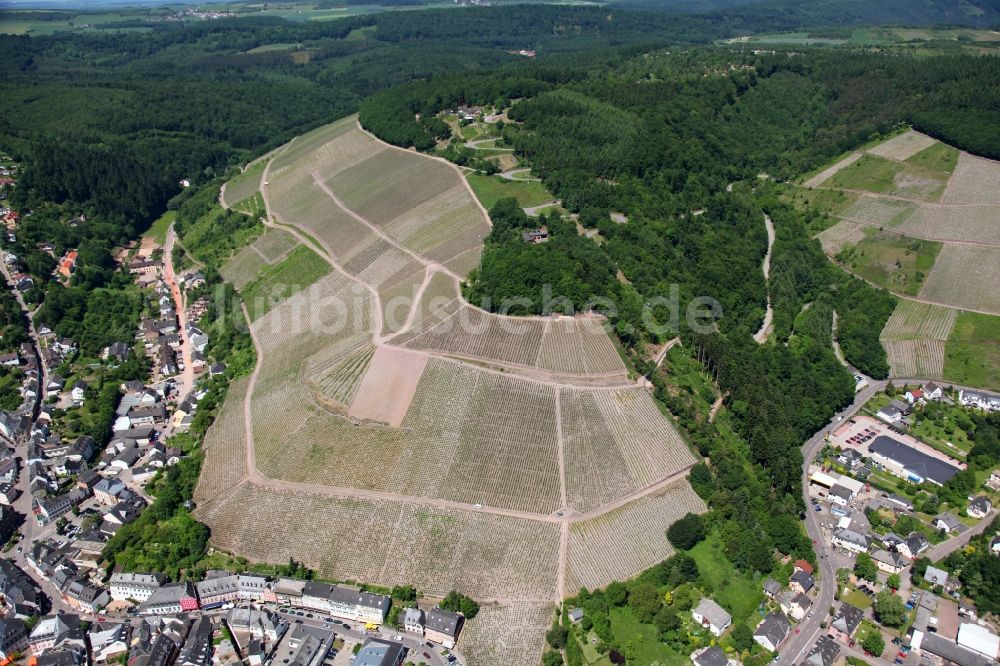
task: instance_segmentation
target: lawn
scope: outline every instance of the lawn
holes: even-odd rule
[[[694,547],[689,553],[696,561],[703,580],[710,586],[712,597],[732,614],[735,622],[744,621],[754,613],[763,599],[762,588],[744,575],[736,571],[725,556],[722,543],[717,533],[713,532],[708,538]]]
[[[921,418],[911,431],[914,436],[954,457],[958,453],[947,446],[949,442],[958,449],[967,453],[972,447],[972,443],[966,430],[961,427],[960,423],[972,424],[962,407],[953,406],[947,408],[941,415],[933,420],[926,418]]]
[[[860,609],[864,610],[872,606],[872,600],[866,595],[860,591],[852,588],[848,593],[842,596],[842,600]]]
[[[679,666],[689,663],[688,657],[677,653],[658,640],[658,631],[654,626],[642,624],[636,619],[631,610],[626,607],[617,607],[610,610],[611,627],[617,641],[622,647],[625,654],[629,659],[629,663],[644,664],[651,664],[658,663],[664,666],[675,664]]]
[[[277,304],[311,285],[330,272],[331,267],[323,258],[305,246],[299,246],[282,261],[264,270],[257,279],[247,285],[242,291],[242,295],[252,319],[256,319],[267,312]]]
[[[846,247],[836,257],[854,272],[864,278],[895,292],[917,296],[942,247],[942,243],[911,238],[888,231],[868,229],[864,240],[852,247]]]
[[[968,312],[960,312],[945,347],[944,376],[949,380],[960,384],[991,389],[1000,389],[1000,317]]]
[[[556,199],[553,195],[547,191],[541,183],[536,181],[510,181],[497,176],[488,176],[477,173],[470,173],[467,177],[468,181],[477,197],[488,211],[500,199],[511,197],[516,198],[520,207],[529,207],[538,205]]]
[[[145,235],[150,237],[154,240],[161,246],[165,243],[167,232],[169,227],[173,222],[176,217],[176,211],[168,210],[150,226]]]

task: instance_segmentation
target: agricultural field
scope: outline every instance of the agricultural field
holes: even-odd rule
[[[603,390],[585,390],[561,389],[559,397],[561,432],[563,440],[568,505],[578,511],[585,512],[616,499],[626,492],[634,492],[694,464],[696,460],[672,423],[660,413],[652,399],[644,389],[634,388]]]
[[[867,150],[869,154],[875,155],[897,161],[907,160],[920,152],[933,146],[936,142],[933,138],[915,131],[910,130]]]
[[[946,175],[915,164],[894,161],[867,153],[856,161],[838,171],[830,178],[822,183],[823,187],[853,190],[862,190],[923,201],[937,202],[941,197],[948,179]]]
[[[865,230],[864,238],[851,247],[845,247],[836,254],[837,259],[860,277],[898,293],[914,296],[918,294],[941,249],[941,243],[913,238],[892,232],[869,228]]]
[[[250,313],[251,319],[256,319],[269,311],[272,307],[309,286],[330,272],[330,265],[317,254],[304,246],[300,246],[279,263],[269,267],[262,271],[257,278],[245,285],[242,295]]]
[[[1000,205],[921,205],[896,228],[898,232],[919,238],[944,241],[959,241],[980,243],[1000,246]]]
[[[982,311],[1000,316],[1000,289],[996,289],[1000,281],[1000,248],[968,244],[945,244],[919,295],[923,298],[962,309]]]
[[[814,188],[821,185],[834,176],[840,171],[857,162],[864,155],[859,152],[854,152],[827,168],[813,175],[802,183],[805,188]]]
[[[492,603],[482,605],[475,621],[468,624],[462,635],[461,650],[471,664],[536,664],[540,661],[545,632],[555,616],[555,608],[550,602],[530,602]]]
[[[949,145],[934,141],[931,145],[906,158],[907,162],[935,171],[950,175],[954,172],[961,152]]]
[[[705,505],[684,480],[669,485],[625,506],[592,519],[571,524],[568,551],[566,590],[577,590],[584,587],[590,589],[606,586],[610,582],[630,577],[670,556],[674,550],[666,539],[665,530],[674,522],[689,512],[700,513],[705,512]]]
[[[990,160],[962,153],[959,158],[951,179],[941,199],[942,203],[969,204],[1000,204],[1000,163]]]
[[[945,342],[950,335],[958,314],[956,309],[908,300],[901,299],[881,334],[880,339],[886,350],[890,366],[890,375],[894,377],[921,378],[945,378],[944,363]]]
[[[358,581],[384,586],[411,584],[429,595],[442,596],[454,588],[484,601],[492,599],[543,601],[554,599],[560,529],[554,524],[495,515],[489,513],[431,508],[408,502],[342,498],[299,490],[282,490],[247,482],[205,508],[200,508],[195,515],[213,527],[213,544],[228,552],[237,553],[259,563],[284,564],[294,557],[326,579]]]
[[[224,185],[222,191],[222,203],[229,208],[233,208],[258,193],[263,172],[266,165],[266,161],[257,161],[247,166],[245,170],[235,176]]]
[[[194,494],[194,499],[198,504],[212,499],[229,490],[247,477],[246,460],[246,445],[243,403],[249,384],[249,378],[244,377],[233,381],[230,385],[223,405],[218,414],[213,425],[208,431],[202,445],[204,456],[201,471]]]
[[[842,220],[825,230],[819,233],[817,237],[825,253],[832,256],[839,254],[843,249],[851,247],[862,241],[865,237],[865,230],[863,226],[847,221]]]
[[[208,465],[196,514],[211,527],[214,546],[254,561],[278,563],[293,556],[327,578],[384,585],[413,584],[432,596],[456,589],[483,601],[483,610],[463,640],[469,658],[529,663],[537,660],[557,592],[633,575],[670,553],[664,529],[686,512],[706,510],[683,476],[697,458],[646,389],[633,384],[601,318],[504,317],[473,308],[461,298],[458,277],[476,265],[490,222],[457,170],[441,161],[386,146],[357,129],[353,116],[298,138],[272,155],[265,190],[274,226],[230,260],[222,271],[246,298],[261,365],[251,387],[237,385],[207,440]],[[248,404],[256,471],[246,474],[242,409],[244,390],[252,390]],[[572,534],[568,563],[559,557],[562,531]]]
[[[966,312],[962,312],[958,317],[945,348],[944,373],[949,380],[965,385],[1000,390],[1000,317]]]
[[[919,204],[869,195],[861,195],[851,204],[834,214],[838,218],[867,226],[882,228],[894,228],[899,226],[912,216]]]
[[[223,278],[240,290],[255,279],[267,267],[283,260],[298,244],[294,237],[286,231],[274,228],[267,228],[264,233],[252,243],[241,250],[226,263],[219,272]]]

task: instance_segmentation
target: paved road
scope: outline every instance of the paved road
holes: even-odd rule
[[[974,526],[963,533],[938,544],[927,551],[924,555],[935,562],[946,557],[960,548],[965,546],[971,539],[980,534],[989,526],[997,515],[998,511],[994,509]]]
[[[763,216],[766,229],[768,245],[762,268],[765,281],[769,281],[769,276],[773,246],[775,239],[775,231],[771,218],[766,214]],[[770,293],[770,290],[767,297],[767,307],[765,316],[759,331],[753,336],[755,341],[759,344],[763,344],[769,336],[771,331],[773,318],[773,310]]]
[[[836,562],[827,554],[828,550],[816,512],[807,509],[805,521],[807,532],[818,550],[817,559],[819,566],[820,590],[817,601],[812,606],[815,610],[812,616],[800,622],[797,628],[800,632],[793,635],[780,650],[778,666],[790,666],[799,656],[803,650],[808,651],[823,632],[819,626],[826,618],[828,609],[833,605],[836,585]],[[884,381],[869,380],[869,386],[857,393],[852,404],[835,416],[828,425],[812,436],[802,447],[803,463],[802,488],[803,497],[808,508],[808,470],[810,461],[814,458],[825,442],[826,435],[840,425],[841,421],[851,417],[885,385]]]
[[[194,374],[191,345],[187,329],[187,317],[182,294],[175,275],[173,260],[173,248],[177,237],[172,223],[168,230],[164,246],[163,274],[165,282],[170,289],[177,314],[181,340],[181,351],[184,368],[178,379],[178,398],[183,400],[194,386]]]

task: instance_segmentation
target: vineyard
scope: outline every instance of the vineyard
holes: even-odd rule
[[[997,287],[1000,282],[1000,248],[972,245],[945,244],[919,295],[923,298],[967,310],[977,310],[1000,315],[1000,291]]]
[[[880,227],[895,227],[900,225],[914,213],[918,205],[911,202],[892,199],[866,194],[858,197],[854,203],[835,215],[842,219],[866,225]]]
[[[260,161],[248,166],[244,171],[234,177],[226,183],[222,193],[222,202],[227,208],[232,208],[243,201],[252,197],[258,192],[261,178],[266,162]]]
[[[471,664],[536,664],[540,661],[545,632],[552,622],[555,610],[551,603],[535,601],[499,604],[493,603],[482,605],[475,621],[468,624],[462,635],[461,650]]]
[[[246,447],[243,402],[249,383],[249,378],[239,378],[230,384],[225,401],[212,426],[207,432],[202,445],[204,456],[201,471],[194,494],[195,501],[200,503],[211,499],[232,488],[247,476],[246,461]]]
[[[561,428],[563,440],[568,505],[578,511],[586,512],[677,472],[694,463],[695,459],[674,426],[659,411],[648,393],[638,388],[592,391],[565,389],[560,391]]]
[[[375,347],[367,343],[324,359],[321,364],[311,360],[306,376],[307,380],[313,383],[322,394],[345,406],[350,405],[375,352]]]
[[[945,344],[955,323],[958,310],[909,300],[900,300],[883,330],[880,339],[886,350],[892,376],[910,378],[923,377],[942,378],[944,374],[944,362]]]
[[[602,588],[612,581],[626,579],[670,556],[673,550],[666,538],[665,531],[671,524],[688,513],[703,513],[706,509],[705,504],[694,492],[683,479],[622,507],[588,521],[573,524],[570,528],[566,581],[566,590]]]
[[[833,226],[823,231],[817,236],[824,251],[829,255],[834,256],[840,252],[843,248],[855,245],[860,242],[865,238],[865,234],[864,227],[852,222],[845,221],[841,221]]]
[[[959,158],[955,170],[941,199],[942,203],[969,204],[1000,204],[1000,163],[962,153]]]
[[[803,186],[809,188],[817,187],[823,184],[843,169],[851,165],[861,158],[863,154],[859,152],[854,152],[826,169],[813,176],[804,182]]]
[[[964,241],[1000,245],[1000,206],[992,205],[963,205],[959,206],[943,205],[922,205],[917,208],[914,214],[905,220],[897,229],[902,233],[921,238],[948,241]]]
[[[241,292],[244,301],[250,313],[251,319],[256,319],[265,314],[274,307],[294,295],[307,288],[330,272],[330,265],[317,254],[305,246],[299,246],[282,261],[265,269],[253,280],[245,285]]]
[[[905,160],[920,152],[936,143],[934,139],[926,135],[910,130],[878,145],[868,150],[869,153],[890,159],[900,161]]]
[[[433,351],[508,365],[521,366],[563,375],[624,375],[625,368],[610,338],[603,328],[602,320],[591,318],[564,318],[544,320],[537,318],[512,318],[492,314],[465,304],[448,317],[429,327],[425,326],[400,337],[396,342],[408,348]]]
[[[335,580],[350,580],[385,586],[414,585],[427,594],[442,596],[452,589],[472,594],[478,599],[547,600],[555,597],[559,529],[556,525],[477,512],[434,509],[403,502],[342,499],[301,491],[281,490],[245,482],[226,498],[200,511],[199,518],[210,525],[215,546],[259,562],[286,564],[291,557],[315,570],[319,576]]]
[[[252,281],[267,267],[285,259],[298,243],[291,234],[281,229],[269,228],[251,244],[244,248],[228,261],[219,272],[223,278],[234,285],[237,289],[241,289]]]
[[[402,245],[415,252],[430,255],[435,248],[454,239],[462,237],[471,230],[475,232],[475,242],[471,237],[464,240],[464,248],[454,248],[458,251],[481,244],[482,240],[489,232],[489,225],[464,186],[459,184],[403,213],[384,226],[384,231]],[[452,252],[446,259],[458,252]]]
[[[881,340],[885,347],[892,377],[913,378],[943,378],[944,368],[945,342],[940,340],[930,339],[917,339],[913,340]]]

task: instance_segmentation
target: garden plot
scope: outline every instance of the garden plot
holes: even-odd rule
[[[244,556],[253,561],[280,565],[294,558],[328,579],[361,581],[382,586],[413,585],[429,595],[443,596],[453,588],[481,599],[497,598],[534,600],[554,598],[559,539],[558,525],[494,515],[481,512],[431,509],[404,502],[339,499],[323,494],[281,490],[246,482],[222,501],[198,511],[198,518],[210,525],[214,546]]]
[[[471,664],[479,665],[504,664],[536,664],[540,662],[546,629],[551,625],[555,610],[552,604],[547,602],[512,602],[501,605],[494,603],[484,604],[473,622],[468,623],[461,637],[461,650]]]
[[[994,205],[924,205],[918,207],[913,215],[906,219],[898,228],[899,232],[921,238],[945,241],[964,241],[1000,245],[1000,206]]]
[[[202,447],[204,458],[194,495],[195,501],[199,503],[211,499],[232,488],[247,476],[246,461],[246,438],[243,405],[243,401],[249,384],[249,378],[244,377],[233,381],[230,385],[224,402],[212,426],[206,433]]]
[[[674,552],[664,533],[670,525],[688,513],[704,513],[707,509],[703,501],[694,492],[685,480],[681,480],[603,515],[588,521],[574,523],[570,528],[565,589],[571,590],[601,588],[613,581],[627,579],[670,556]]]
[[[841,221],[833,226],[821,232],[817,237],[825,253],[834,256],[846,247],[853,246],[865,239],[865,226],[846,221]]]
[[[1000,163],[982,158],[973,156],[963,152],[959,157],[958,162],[941,199],[942,203],[967,204],[971,203],[980,204],[1000,204]]]
[[[629,493],[637,491],[694,463],[695,459],[672,424],[659,412],[648,393],[638,387],[618,390],[560,390],[560,408],[568,505],[577,511],[586,512]]]
[[[894,160],[905,160],[936,143],[935,139],[915,131],[911,130],[867,150],[868,153]]]
[[[1000,282],[1000,248],[971,245],[945,244],[919,295],[923,298],[967,310],[982,311],[992,314],[1000,314],[1000,291],[997,287]]]
[[[350,405],[348,413],[354,418],[384,422],[396,428],[401,424],[415,392],[427,360],[426,356],[395,347],[381,346],[376,350],[373,358]]]

